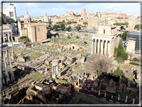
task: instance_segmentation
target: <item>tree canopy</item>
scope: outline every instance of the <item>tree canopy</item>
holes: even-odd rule
[[[68,31],[70,31],[71,30],[71,26],[70,26],[65,29]]]
[[[115,48],[114,53],[114,58],[115,56],[118,60],[118,62],[123,62],[123,61],[128,59],[128,53],[126,53],[123,47],[123,45],[121,41],[118,46],[118,48]],[[122,60],[122,58],[123,58],[123,59]]]
[[[103,72],[107,72],[107,69],[112,66],[111,63],[111,59],[109,58],[107,58],[101,55],[95,54],[93,54],[89,56],[86,61],[85,65],[86,69],[88,69],[89,71],[89,69],[93,72],[97,72],[97,71],[102,73]]]
[[[54,25],[53,28],[53,30],[57,31],[59,27],[59,25]]]
[[[11,23],[16,23],[14,22],[16,21],[11,18],[6,18],[7,21]]]
[[[63,31],[65,28],[65,24],[62,23],[60,26],[60,27]]]
[[[83,22],[84,25],[89,24],[87,22]]]
[[[78,31],[82,28],[78,25],[76,28]]]
[[[120,33],[120,37],[124,40],[126,40],[127,35],[128,31],[123,31],[125,32],[121,35]]]
[[[134,29],[140,30],[138,29],[142,28],[142,23],[140,26],[140,24],[136,24],[138,25],[135,25]]]
[[[115,72],[110,74],[113,76],[118,77],[122,77],[124,75],[122,71],[121,71],[119,67],[116,67],[118,68],[114,71]]]

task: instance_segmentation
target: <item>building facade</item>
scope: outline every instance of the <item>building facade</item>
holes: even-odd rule
[[[24,23],[20,23],[22,22],[18,21],[18,29],[20,36],[28,36],[31,42],[39,42],[43,40],[47,39],[47,33],[46,24],[44,23],[39,23],[41,22],[37,23],[31,23],[31,18],[28,13],[27,11],[26,14],[24,17]]]
[[[135,53],[139,54],[140,50],[140,37],[141,39],[140,35],[141,36],[140,32],[129,32],[128,31],[126,40],[127,42],[127,49],[126,50],[127,52],[135,54]]]
[[[114,49],[117,45],[118,47],[119,40],[118,31],[117,33],[116,27],[112,26],[108,21],[102,21],[98,23],[98,32],[95,34],[93,34],[92,39],[91,54],[96,54],[105,55],[107,57],[112,57],[114,53]]]
[[[13,4],[9,4],[11,5],[6,8],[3,8],[3,13],[7,15],[6,16],[7,18],[11,18],[15,20],[16,21],[17,21],[16,10],[16,6],[15,8]]]

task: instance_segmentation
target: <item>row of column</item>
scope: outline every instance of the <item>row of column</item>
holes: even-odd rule
[[[6,61],[6,56],[5,58],[6,51],[8,52],[8,58],[10,66],[11,80],[12,82],[14,79],[14,74],[12,68],[11,60],[10,55],[10,50],[8,49],[9,50],[4,51],[3,52],[3,58],[5,70],[6,82],[8,83],[10,80],[9,74],[8,73]],[[4,84],[4,79],[3,82]]]
[[[13,38],[12,33],[8,32],[10,33],[8,33],[4,34],[3,32],[3,42],[5,42],[5,36],[7,38],[8,42],[13,41],[14,41]],[[7,36],[5,35],[7,34]]]
[[[102,55],[109,56],[110,54],[110,50],[109,52],[110,46],[110,41],[108,40],[94,39],[92,41],[91,54],[97,54],[95,53]]]

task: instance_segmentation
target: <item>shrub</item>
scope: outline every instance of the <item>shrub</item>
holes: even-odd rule
[[[71,37],[69,36],[66,38],[71,39]]]
[[[112,72],[112,76],[121,77],[124,75],[122,71],[121,71],[119,67],[117,67],[117,68],[114,72],[113,74]]]
[[[54,25],[53,28],[56,32],[57,31],[59,27],[59,25]]]
[[[82,28],[78,25],[76,28],[78,31]]]
[[[63,31],[65,28],[65,24],[61,24],[60,27]]]
[[[139,64],[138,63],[130,62],[130,64],[139,66]]]
[[[76,40],[77,39],[80,37],[76,36]]]
[[[84,40],[84,44],[87,44],[86,40],[85,42]]]
[[[69,27],[66,28],[67,31],[70,31],[71,29],[70,25]]]

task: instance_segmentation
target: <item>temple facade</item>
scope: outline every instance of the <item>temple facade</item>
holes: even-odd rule
[[[119,40],[118,32],[117,31],[116,27],[112,25],[107,21],[102,21],[98,23],[98,31],[95,35],[94,33],[92,37],[91,54],[96,54],[105,55],[107,57],[112,57],[114,53],[114,48],[118,46]]]

